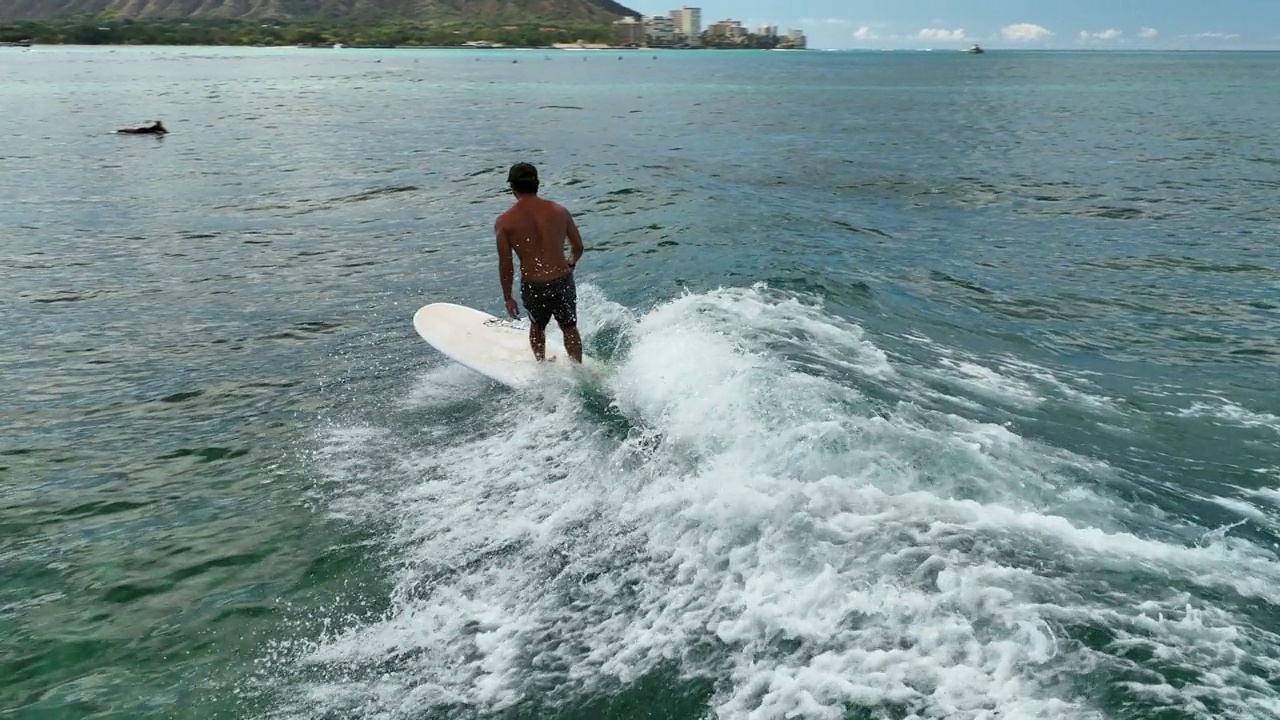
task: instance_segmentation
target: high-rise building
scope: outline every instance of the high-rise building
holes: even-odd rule
[[[614,43],[618,45],[644,45],[646,41],[645,24],[630,15],[613,22],[613,35]]]
[[[726,40],[742,41],[747,37],[747,32],[739,20],[726,19],[708,25],[706,32],[708,36]]]
[[[645,30],[649,43],[653,45],[673,45],[676,41],[676,29],[672,19],[666,16],[649,16],[644,18]]]
[[[788,47],[799,49],[804,49],[807,45],[807,41],[803,31],[798,29],[789,29],[786,37],[782,44]]]
[[[692,44],[696,43],[701,33],[701,8],[685,7],[670,12],[670,17],[675,27],[676,34]]]

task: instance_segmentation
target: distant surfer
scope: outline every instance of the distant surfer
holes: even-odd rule
[[[168,132],[160,120],[154,120],[151,124],[138,127],[125,128],[119,129],[115,132],[122,134],[153,134],[162,135]]]
[[[538,197],[539,179],[537,169],[532,164],[520,162],[509,169],[508,183],[516,199],[512,207],[500,215],[495,223],[500,280],[507,312],[513,319],[519,317],[519,308],[512,294],[514,275],[512,251],[519,257],[521,269],[521,300],[531,319],[529,338],[536,360],[545,361],[545,329],[553,316],[563,334],[565,350],[574,361],[582,363],[582,343],[576,324],[576,289],[573,271],[584,250],[580,234],[570,213],[557,203]],[[571,258],[565,258],[564,243],[567,237],[571,250]]]

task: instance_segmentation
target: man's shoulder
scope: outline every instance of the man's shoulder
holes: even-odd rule
[[[515,210],[514,206],[505,210],[498,215],[494,224],[502,224],[509,221],[514,216]]]
[[[552,212],[568,215],[570,213],[565,206],[558,202],[543,198],[544,202],[546,203],[545,207]]]

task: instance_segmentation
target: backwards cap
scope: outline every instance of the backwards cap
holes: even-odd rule
[[[508,175],[508,183],[524,180],[537,182],[538,178],[538,173],[536,168],[532,164],[525,162],[521,162],[513,165],[510,169]]]

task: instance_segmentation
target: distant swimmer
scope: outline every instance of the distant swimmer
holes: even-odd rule
[[[148,125],[139,127],[125,128],[119,129],[115,132],[123,134],[155,134],[160,135],[167,134],[167,130],[163,125],[161,121],[157,120]]]
[[[514,275],[512,251],[519,257],[521,269],[521,300],[531,319],[529,338],[536,360],[545,361],[545,329],[553,316],[563,334],[565,350],[575,362],[582,363],[582,341],[576,326],[576,289],[573,272],[585,248],[570,212],[557,203],[538,197],[539,181],[537,169],[532,164],[520,162],[509,169],[508,183],[516,199],[512,207],[500,215],[495,223],[500,280],[507,312],[513,318],[519,318],[519,308],[512,294]],[[571,259],[565,259],[564,244],[567,237],[571,250]]]

